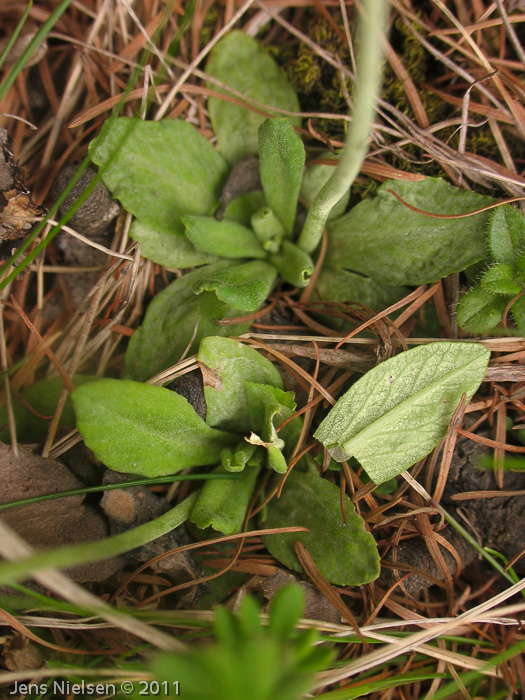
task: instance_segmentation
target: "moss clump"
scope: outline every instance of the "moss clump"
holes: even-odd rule
[[[327,112],[337,114],[346,114],[349,108],[344,95],[343,78],[339,71],[299,40],[292,40],[280,46],[272,46],[270,50],[298,94],[302,110],[310,112]],[[305,13],[300,29],[317,44],[330,54],[338,57],[343,65],[349,65],[350,61],[349,52],[345,42],[329,22],[310,11]],[[341,121],[323,120],[320,128],[328,135],[341,137]],[[343,36],[345,31],[341,22],[336,22]],[[346,90],[351,93],[351,83],[347,80]]]

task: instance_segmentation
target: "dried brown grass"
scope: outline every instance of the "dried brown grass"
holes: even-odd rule
[[[48,49],[35,67],[26,69],[0,105],[1,123],[13,136],[13,149],[26,171],[35,202],[46,204],[52,180],[63,165],[80,162],[113,106],[121,104],[122,115],[135,115],[149,96],[148,118],[176,117],[189,120],[206,136],[211,138],[202,61],[218,38],[233,25],[276,45],[300,41],[344,79],[353,77],[353,61],[340,58],[354,55],[353,34],[356,6],[339,0],[252,0],[248,2],[197,0],[190,20],[191,3],[175,0],[167,5],[151,0],[113,3],[77,0],[50,33]],[[525,23],[525,8],[519,3],[489,2],[485,0],[423,3],[391,0],[391,21],[397,28],[385,46],[386,61],[400,86],[402,106],[382,100],[362,178],[417,177],[433,164],[458,186],[483,189],[503,198],[524,196],[525,162],[524,56],[519,37]],[[479,567],[451,578],[436,543],[443,522],[438,509],[404,480],[392,496],[376,495],[361,479],[361,475],[345,466],[340,481],[379,542],[382,554],[407,539],[424,536],[446,582],[418,601],[403,592],[403,577],[387,590],[374,583],[360,589],[333,589],[334,600],[349,613],[360,634],[384,643],[377,651],[365,651],[361,643],[350,642],[344,651],[345,665],[320,675],[319,690],[339,681],[351,688],[358,686],[357,674],[377,667],[376,677],[394,676],[417,668],[434,670],[475,669],[488,676],[483,692],[488,696],[502,677],[510,692],[525,683],[523,662],[516,656],[497,670],[483,666],[493,653],[524,639],[515,624],[525,605],[501,606],[514,590],[501,593],[496,575],[487,581]],[[127,237],[128,221],[119,222],[108,261],[84,308],[47,326],[41,314],[49,279],[64,274],[52,243],[26,275],[11,284],[4,297],[4,364],[12,367],[22,356],[29,360],[11,376],[11,387],[17,391],[50,371],[50,358],[67,378],[80,371],[98,373],[121,367],[124,339],[139,325],[146,301],[163,270],[137,256]],[[296,320],[279,334],[252,333],[243,338],[280,363],[306,395],[302,412],[305,425],[294,459],[312,447],[308,429],[324,401],[332,403],[354,369],[336,366],[334,346],[342,338],[310,315],[318,308],[306,291],[300,299],[289,295],[273,299],[290,307]],[[344,349],[361,349],[369,361],[390,356],[396,347],[430,341],[411,337],[413,321],[422,304],[434,303],[446,338],[458,338],[458,329],[451,311],[459,295],[456,275],[441,283],[416,290],[405,302],[406,311],[394,323],[363,308],[333,304],[328,308],[354,330],[364,322],[377,336],[369,339],[347,338]],[[482,424],[493,427],[499,476],[505,453],[505,420],[508,411],[518,423],[525,417],[522,377],[512,371],[525,358],[525,339],[486,339],[485,344],[493,350],[493,364],[503,371],[465,411],[476,420],[472,431]],[[218,569],[229,568],[258,576],[268,575],[276,565],[260,545],[248,549],[242,542],[231,556],[209,544],[208,557]],[[342,131],[348,115],[310,112],[304,136],[314,159],[316,148],[340,145],[338,138],[323,134],[323,123],[329,119]],[[340,52],[331,53],[307,36],[305,19],[311,12],[335,26],[340,37]],[[439,501],[452,452],[437,450],[412,470],[412,475],[427,473],[426,484],[437,474],[435,500]],[[433,67],[423,85],[414,81],[399,48],[402,35],[410,38]],[[430,698],[439,689],[440,679],[425,687],[418,683],[373,694],[371,700]],[[126,604],[151,605],[163,595],[162,584],[141,578],[126,594]],[[77,439],[73,434],[55,442],[58,410],[43,451],[55,457]],[[12,0],[0,5],[0,25],[9,29],[24,10],[24,3]],[[20,616],[20,624],[66,629],[65,619]],[[151,380],[160,384],[195,367],[193,357]],[[48,17],[55,3],[38,0],[29,15],[37,26]],[[457,641],[431,646],[428,642],[449,632],[471,640],[471,649]],[[140,69],[132,90],[125,92],[145,48],[152,50],[145,70]],[[347,626],[319,625],[328,634],[349,635],[353,630]],[[380,632],[388,628],[409,632],[408,636],[397,640]],[[207,613],[187,611],[188,620],[206,618]],[[324,590],[328,585],[312,570],[312,580]],[[174,41],[179,43],[174,58],[167,51]],[[264,320],[255,319],[254,330],[264,330]],[[444,105],[437,111],[429,95]],[[10,681],[28,677],[11,673]],[[475,641],[490,641],[488,649]],[[153,75],[161,81],[152,89]],[[470,697],[465,689],[456,696]]]

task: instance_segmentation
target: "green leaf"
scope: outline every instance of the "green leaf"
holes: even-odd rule
[[[333,265],[323,265],[317,280],[315,288],[322,300],[341,302],[359,302],[376,311],[381,311],[409,294],[411,290],[407,287],[394,287],[379,283],[370,278],[341,269]]]
[[[525,218],[519,210],[510,205],[503,205],[495,209],[492,213],[489,224],[489,242],[491,251],[496,262],[511,264],[517,253],[522,250],[525,243]]]
[[[90,145],[90,154],[94,163],[101,166],[103,180],[115,198],[147,228],[133,230],[135,236],[144,236],[148,248],[162,264],[162,254],[156,254],[153,245],[153,238],[164,240],[164,246],[170,252],[171,248],[165,239],[166,234],[183,239],[183,227],[179,217],[184,214],[211,215],[218,204],[221,186],[227,175],[227,165],[211,144],[190,124],[181,120],[167,119],[160,122],[147,122],[139,119],[117,118],[107,120],[100,134]],[[187,254],[191,253],[186,241],[186,249],[181,249]],[[178,242],[173,245],[178,250]]]
[[[315,631],[295,631],[290,629],[293,617],[301,614],[296,601],[299,594],[289,595],[284,590],[276,595],[277,607],[270,612],[270,628],[261,625],[256,604],[248,597],[243,600],[236,615],[225,608],[218,608],[215,619],[215,640],[208,644],[193,647],[183,654],[167,652],[156,657],[151,668],[153,676],[161,682],[173,683],[177,681],[184,690],[184,700],[297,700],[315,685],[315,673],[327,667],[333,656],[332,650],[316,645]]]
[[[17,439],[22,442],[34,442],[46,435],[49,428],[51,419],[56,410],[59,397],[64,385],[58,376],[44,379],[25,389],[20,392],[21,401],[17,400],[16,395],[12,395],[12,403],[16,429]],[[7,408],[4,404],[0,409],[0,442],[11,443],[8,423]],[[70,396],[67,397],[60,421],[60,426],[75,426],[75,416]],[[93,377],[74,375],[72,384],[79,386],[97,379]]]
[[[520,282],[525,284],[525,253],[520,253],[515,259],[513,264],[515,272],[515,279]]]
[[[302,179],[305,160],[305,150],[300,136],[296,133],[290,120],[282,118],[266,119],[259,129],[259,157],[261,181],[268,205],[277,216],[283,225],[286,235],[291,236],[294,227],[298,198]]]
[[[381,284],[370,278],[329,265],[323,265],[316,283],[315,291],[319,298],[329,302],[356,303],[362,304],[376,312],[382,311],[409,294],[411,289],[407,287],[393,287]],[[415,335],[423,337],[433,337],[440,332],[440,325],[437,320],[434,308],[427,305],[423,310],[423,320],[418,313],[416,320],[416,328]],[[343,324],[341,319],[330,315],[330,307],[326,306],[326,312],[316,311],[315,316],[321,320],[328,327],[340,330]],[[400,312],[395,312],[389,318],[394,319]]]
[[[241,311],[252,312],[257,310],[264,302],[270,293],[277,277],[277,271],[270,265],[261,261],[254,261],[223,269],[219,269],[199,278],[192,288],[197,295],[204,291],[213,291],[219,299],[232,307]]]
[[[264,445],[268,452],[268,464],[269,468],[273,469],[276,473],[281,474],[285,474],[287,470],[287,464],[284,456],[280,449],[276,445],[269,443]]]
[[[204,393],[207,407],[206,421],[208,425],[244,435],[248,433],[252,426],[247,406],[246,381],[255,381],[282,389],[282,380],[278,371],[268,359],[251,347],[232,339],[216,337],[207,337],[201,341],[197,357],[203,376]]]
[[[514,269],[512,265],[507,263],[496,263],[484,274],[481,280],[481,287],[487,289],[496,294],[516,295],[520,292],[522,287],[514,281]]]
[[[214,262],[217,258],[196,249],[184,235],[182,223],[180,225],[180,233],[176,234],[172,232],[161,232],[135,218],[131,225],[129,234],[131,238],[141,244],[141,256],[163,266],[174,269],[182,269]]]
[[[362,585],[376,579],[379,574],[379,557],[373,536],[365,530],[363,520],[355,511],[355,507],[345,494],[344,501],[347,520],[345,525],[341,511],[340,488],[320,477],[314,467],[307,474],[294,469],[289,475],[280,498],[275,498],[267,505],[267,516],[263,526],[270,528],[297,526],[307,527],[310,531],[264,536],[263,540],[266,547],[275,558],[293,571],[304,572],[295,554],[294,545],[296,541],[302,542],[323,575],[332,583],[338,585]]]
[[[160,231],[136,219],[131,224],[129,231],[130,238],[140,244],[140,254],[145,258],[165,267],[169,267],[173,269],[182,270],[186,268],[213,262],[218,259],[212,255],[208,255],[197,249],[192,245],[183,233],[184,227],[180,223],[180,233],[167,233]]]
[[[190,467],[211,465],[219,462],[222,449],[235,444],[236,438],[230,434],[209,427],[181,395],[163,388],[126,380],[103,379],[77,388],[71,395],[77,418],[77,426],[86,444],[108,468],[121,472],[145,475],[151,477],[171,474]]]
[[[524,294],[513,303],[511,309],[513,318],[519,331],[520,335],[525,336],[525,301]],[[512,432],[518,432],[517,430]]]
[[[271,603],[269,623],[269,628],[271,632],[275,637],[283,640],[293,635],[296,626],[303,613],[305,600],[305,595],[299,585],[288,585],[280,589],[273,598]]]
[[[289,241],[284,240],[282,244],[279,253],[271,256],[270,259],[271,264],[277,269],[283,279],[292,285],[301,288],[307,286],[314,269],[314,265],[310,256],[297,246]]]
[[[294,112],[300,112],[298,100],[294,91],[271,56],[262,49],[256,41],[242,31],[233,31],[221,40],[212,50],[206,68],[207,74],[247,97],[269,107],[275,107]],[[246,155],[258,152],[258,128],[266,117],[239,105],[216,97],[209,97],[208,104],[211,122],[222,154],[232,165]],[[207,83],[208,88],[229,95],[228,91],[218,88],[212,83]],[[300,126],[301,121],[299,117],[293,117],[292,121],[294,125]]]
[[[251,227],[251,217],[260,209],[265,206],[266,202],[263,191],[254,191],[231,201],[224,213],[224,219],[235,221],[240,224]]]
[[[473,334],[483,334],[492,330],[501,320],[508,301],[504,296],[495,293],[478,285],[471,289],[462,296],[456,309],[456,315],[457,321],[461,328]]]
[[[284,234],[284,229],[282,224],[272,210],[268,207],[262,207],[251,216],[251,226],[257,238],[262,244],[264,249],[270,253],[276,253],[279,251]]]
[[[315,436],[338,462],[355,456],[375,483],[380,484],[407,469],[430,452],[446,434],[450,420],[464,392],[468,403],[485,375],[490,353],[483,345],[470,343],[438,342],[414,348],[382,363],[365,374],[341,397],[317,430]]]
[[[252,497],[261,464],[260,459],[257,465],[251,464],[245,468],[239,479],[221,481],[219,488],[206,488],[213,481],[218,484],[219,480],[209,480],[203,487],[188,519],[198,527],[204,529],[210,526],[214,529],[227,535],[240,532],[242,527],[248,506]],[[213,473],[226,473],[223,467],[218,467]]]
[[[189,354],[197,350],[201,338],[211,335],[239,335],[247,331],[252,321],[222,326],[214,322],[220,319],[239,315],[238,310],[219,300],[214,292],[205,292],[196,297],[193,288],[198,281],[214,272],[225,270],[233,264],[229,261],[222,261],[188,273],[173,282],[164,290],[155,297],[148,307],[142,326],[133,334],[128,345],[125,360],[127,376],[137,380],[145,380],[177,362],[190,345]]]
[[[387,181],[378,189],[376,197],[364,200],[339,219],[328,225],[328,248],[325,262],[329,265],[354,271],[372,278],[382,284],[392,286],[430,283],[468,266],[486,257],[488,253],[485,233],[490,214],[485,212],[461,219],[436,219],[412,211],[396,199],[388,190],[392,190],[413,206],[437,214],[456,214],[468,212],[494,202],[492,198],[454,187],[439,179],[428,178],[418,182]]]
[[[182,220],[186,230],[186,236],[199,251],[224,258],[265,258],[267,255],[252,230],[234,221],[225,219],[218,221],[213,217],[182,216]]]
[[[327,182],[334,172],[334,167],[339,160],[329,151],[325,151],[319,155],[319,159],[333,161],[334,165],[313,165],[307,168],[304,174],[301,186],[300,193],[301,198],[311,205],[316,195]],[[336,219],[344,214],[350,198],[350,191],[348,191],[332,209],[328,217],[328,221]]]
[[[239,633],[237,643],[243,643],[244,639],[261,639],[264,635],[263,629],[260,618],[260,608],[256,601],[251,595],[246,595],[239,605],[239,614],[236,619],[238,625]]]

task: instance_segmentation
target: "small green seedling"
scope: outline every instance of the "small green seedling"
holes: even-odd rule
[[[250,597],[245,597],[236,614],[223,607],[216,609],[214,627],[215,639],[213,643],[190,649],[187,653],[162,653],[151,664],[151,670],[162,686],[178,682],[187,700],[265,700],[296,700],[313,688],[316,673],[327,668],[333,657],[332,648],[316,644],[317,634],[315,630],[299,631],[295,629],[304,609],[304,596],[299,586],[288,586],[277,593],[272,602],[267,626],[261,625],[257,603]]]
[[[525,282],[525,218],[521,212],[510,205],[504,205],[494,210],[489,223],[488,234],[492,263],[482,276],[479,282],[462,297],[457,308],[457,319],[460,326],[471,333],[481,334],[491,332],[501,320],[506,309],[510,304],[514,297],[518,297],[511,306],[513,318],[521,335],[525,334],[525,298],[521,295]]]

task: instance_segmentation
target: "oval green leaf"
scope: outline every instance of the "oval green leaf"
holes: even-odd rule
[[[476,334],[478,333],[482,334],[491,331],[501,320],[506,307],[508,303],[508,298],[477,285],[462,296],[456,309],[456,316],[459,326],[470,333]]]
[[[251,229],[234,221],[225,219],[218,221],[213,217],[189,216],[183,216],[182,221],[185,227],[185,233],[188,239],[199,251],[220,257],[233,259],[242,258],[266,258],[267,254]]]
[[[147,226],[144,242],[148,243],[147,233],[157,232],[157,238],[169,235],[176,237],[173,244],[176,248],[179,239],[185,242],[184,253],[191,254],[180,218],[182,214],[211,215],[218,205],[221,187],[227,175],[228,168],[226,163],[211,144],[190,124],[181,120],[167,119],[160,122],[147,122],[139,119],[117,118],[106,121],[100,135],[90,144],[90,154],[94,163],[101,167],[103,180],[115,198],[121,202],[125,209]],[[160,264],[172,264],[156,253],[151,243],[148,247]],[[135,230],[136,240],[143,240],[144,230]],[[203,263],[210,259],[200,255]],[[171,248],[165,239],[164,246]]]
[[[294,227],[298,198],[302,180],[305,161],[305,150],[300,136],[296,133],[290,120],[282,118],[266,119],[259,129],[259,159],[261,180],[268,205],[277,216],[283,225],[286,235],[291,236]]]
[[[414,348],[384,362],[365,374],[341,397],[317,430],[315,436],[338,462],[353,456],[360,462],[372,480],[379,485],[408,468],[428,454],[446,434],[451,418],[464,392],[468,403],[485,375],[490,353],[484,346],[472,343],[440,342]]]
[[[496,294],[517,295],[523,287],[514,280],[515,274],[513,266],[508,263],[497,263],[486,271],[481,280],[481,286]]]
[[[141,256],[167,268],[180,269],[197,266],[216,261],[216,257],[197,250],[184,234],[182,222],[180,224],[180,233],[158,231],[158,230],[135,218],[131,225],[129,233],[132,240],[140,243]]]
[[[246,381],[254,381],[282,389],[282,380],[278,371],[268,359],[251,347],[233,339],[217,337],[207,337],[201,341],[197,357],[203,376],[204,393],[207,407],[206,421],[210,426],[246,435],[252,427],[247,396]]]
[[[218,43],[211,52],[206,68],[207,73],[235,91],[270,108],[274,107],[298,113],[300,108],[296,94],[271,56],[261,48],[257,42],[242,31],[233,31]],[[208,104],[211,122],[222,154],[232,165],[246,155],[258,152],[258,128],[264,120],[264,116],[241,106],[216,97],[209,97]],[[219,88],[211,82],[206,84],[210,89],[229,95],[228,91]],[[294,125],[300,126],[301,121],[299,117],[293,117],[292,121]]]
[[[210,486],[212,480],[205,483],[193,508],[189,520],[199,528],[204,529],[210,526],[214,529],[227,535],[233,534],[241,531],[246,512],[252,497],[260,467],[260,459],[257,464],[251,464],[246,467],[238,479],[234,480],[215,481],[215,485]],[[227,473],[223,467],[218,467],[214,473],[223,474]]]
[[[221,301],[240,311],[252,312],[257,310],[264,302],[270,293],[277,277],[277,272],[274,267],[262,261],[253,261],[212,272],[200,278],[193,287],[194,293],[199,294],[203,291],[214,292]]]
[[[454,272],[461,271],[488,255],[486,233],[490,212],[485,212],[460,219],[439,219],[414,212],[402,203],[388,190],[392,190],[410,204],[425,211],[440,214],[457,214],[469,212],[494,202],[493,198],[455,187],[436,177],[417,182],[387,181],[378,189],[376,197],[364,200],[339,219],[328,224],[328,247],[325,262],[336,267],[347,269],[368,276],[385,285],[417,285],[433,282]]]
[[[493,256],[496,261],[502,263],[512,263],[514,259],[523,249],[525,242],[525,218],[519,210],[510,205],[504,205],[495,209],[490,218],[488,234],[490,247]]]
[[[345,525],[341,511],[340,488],[320,477],[314,467],[307,474],[294,469],[289,475],[280,498],[275,498],[267,505],[267,515],[262,525],[269,528],[305,526],[311,531],[263,536],[264,544],[273,556],[293,571],[304,572],[294,552],[294,544],[297,540],[303,543],[322,574],[332,583],[338,585],[362,585],[376,579],[379,574],[379,556],[373,536],[365,530],[363,520],[355,511],[355,507],[345,494],[344,501],[347,520]]]
[[[49,428],[51,419],[56,410],[57,404],[64,385],[60,377],[50,377],[44,379],[12,396],[12,405],[16,429],[17,439],[22,442],[35,442],[40,438],[46,435]],[[11,443],[6,404],[0,407],[0,442]],[[60,426],[75,426],[75,415],[69,395],[62,411]],[[76,387],[93,381],[97,378],[87,376],[75,375],[72,380]]]
[[[77,426],[86,444],[107,467],[116,471],[153,477],[171,474],[190,467],[218,464],[222,448],[234,446],[238,438],[228,433],[210,428],[198,415],[185,398],[176,393],[160,387],[126,380],[102,379],[76,389],[71,395],[77,419]]]

